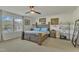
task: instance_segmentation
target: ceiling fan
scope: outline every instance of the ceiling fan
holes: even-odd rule
[[[32,13],[42,14],[39,12],[34,10],[34,6],[30,6],[29,9],[30,7],[30,11],[25,12],[25,14]]]

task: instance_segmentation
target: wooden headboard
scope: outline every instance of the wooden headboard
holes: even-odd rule
[[[48,24],[40,25],[42,24],[38,25],[35,27],[42,28],[48,28],[49,27]]]
[[[39,28],[48,28],[49,32],[50,30],[50,25],[46,24],[37,24],[36,27]]]

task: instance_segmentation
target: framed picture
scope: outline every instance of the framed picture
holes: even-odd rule
[[[39,21],[41,24],[46,24],[46,18],[40,18]]]
[[[51,25],[58,25],[59,23],[59,18],[51,18]]]
[[[25,25],[30,25],[30,20],[25,19]]]

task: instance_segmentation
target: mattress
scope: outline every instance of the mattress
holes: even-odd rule
[[[39,33],[44,33],[42,34],[46,33],[44,34],[49,34],[49,31],[25,31],[25,33],[34,33],[38,34]]]

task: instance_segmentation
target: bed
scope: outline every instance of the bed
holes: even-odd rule
[[[48,27],[50,26],[46,25],[37,25],[37,27],[36,28],[32,28],[34,29],[29,31],[24,31],[24,33],[22,39],[25,40],[31,41],[36,43],[40,45],[42,45],[43,41],[48,38],[49,34],[49,28]]]

